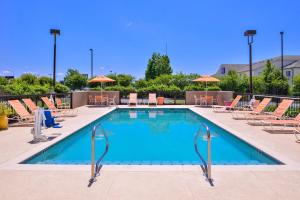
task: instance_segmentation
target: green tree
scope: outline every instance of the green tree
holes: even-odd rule
[[[38,82],[37,83],[38,79],[37,76],[34,75],[30,73],[26,73],[22,75],[21,74],[20,80],[28,84],[34,85],[32,84],[37,84]]]
[[[148,61],[147,70],[146,68],[145,76],[146,80],[154,79],[159,76],[163,74],[172,74],[172,69],[170,64],[170,60],[168,56],[166,55],[161,55],[158,53],[153,53],[151,58]]]
[[[229,70],[227,75],[226,75],[222,77],[221,76],[220,87],[223,90],[225,90],[239,92],[246,92],[248,88],[248,78],[244,75],[240,75],[234,70]]]
[[[293,95],[298,96],[300,96],[300,73],[296,75],[293,80]]]
[[[52,85],[53,81],[53,79],[49,77],[45,76],[42,76],[38,78],[38,81],[40,85]]]
[[[64,84],[69,87],[69,88],[73,90],[77,89],[81,89],[87,85],[87,77],[81,74],[80,73],[78,70],[74,69],[68,69],[68,70],[65,77],[64,78]]]
[[[69,92],[69,88],[66,86],[62,84],[58,83],[55,85],[54,91],[57,93],[62,93],[60,94],[64,93],[68,93]]]
[[[126,87],[130,86],[133,82],[135,78],[132,75],[128,74],[110,74],[106,76],[114,80],[115,80],[115,85],[120,85]]]
[[[285,76],[283,80],[282,78],[280,70],[276,67],[268,60],[269,61],[267,61],[262,73],[262,78],[264,82],[265,88],[265,94],[266,94],[287,95],[289,91],[289,85],[287,80]]]
[[[8,84],[8,80],[4,77],[1,77],[0,75],[0,86],[3,86]]]

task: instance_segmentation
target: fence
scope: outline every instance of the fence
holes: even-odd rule
[[[256,94],[258,95],[253,95],[255,98],[256,99],[261,101],[262,100],[265,98],[271,98],[271,102],[269,104],[266,109],[266,111],[273,112],[277,107],[280,102],[284,99],[289,99],[293,100],[293,103],[289,108],[286,114],[287,116],[294,117],[300,112],[300,97],[286,96],[280,96],[268,95]],[[243,106],[248,105],[252,97],[252,94],[248,93],[234,93],[234,99],[237,95],[241,95],[242,97],[242,98],[239,103],[239,106]]]
[[[62,98],[63,102],[65,102],[69,104],[71,108],[73,107],[72,102],[72,93],[68,93],[64,94],[51,94],[35,95],[6,95],[0,96],[0,102],[3,103],[8,104],[8,100],[19,100],[22,102],[21,100],[25,98],[29,98],[33,100],[35,103],[37,105],[41,107],[45,107],[45,106],[42,100],[41,102],[41,97],[45,97],[45,96],[49,97],[52,95],[52,96],[55,100],[56,96],[58,98]]]

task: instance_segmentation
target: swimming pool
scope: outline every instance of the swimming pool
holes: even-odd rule
[[[211,152],[212,164],[217,165],[269,165],[282,164],[281,162],[252,146],[206,119],[188,109],[145,108],[118,108],[88,125],[80,130],[43,151],[32,157],[24,161],[25,164],[90,164],[91,160],[91,139],[92,129],[94,125],[100,122],[102,126],[108,134],[109,144],[109,149],[107,154],[104,159],[104,164],[134,164],[138,165],[145,164],[161,165],[184,164],[199,164],[200,160],[195,151],[194,146],[194,138],[203,121],[210,128],[212,137],[211,144]],[[101,135],[96,137],[95,145],[96,147],[96,158],[104,151],[105,145],[104,139]],[[199,150],[205,159],[207,156],[207,145],[206,136],[204,133],[199,140]]]

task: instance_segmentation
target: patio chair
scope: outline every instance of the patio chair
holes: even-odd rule
[[[129,107],[132,103],[133,104],[137,105],[137,93],[130,93],[129,98],[128,106],[129,104]]]
[[[70,109],[71,107],[70,103],[66,102],[63,102],[61,98],[55,98],[56,104],[58,109]]]
[[[34,116],[27,111],[27,110],[19,100],[9,100],[8,102],[10,106],[14,109],[17,115],[18,116],[12,117],[14,118],[9,118],[9,119],[18,121],[16,122],[18,123],[14,125],[22,125],[26,126],[29,125],[33,126],[34,124]]]
[[[242,97],[241,95],[237,95],[235,99],[232,102],[230,106],[226,106],[212,105],[213,111],[217,113],[222,113],[231,112],[235,109],[236,109],[237,106],[239,102]]]
[[[88,97],[88,104],[91,105],[95,105],[96,104],[95,97],[96,96],[90,95]]]
[[[148,103],[148,107],[150,104],[155,104],[157,107],[157,104],[156,93],[149,93]]]
[[[108,105],[111,106],[112,105],[116,105],[116,101],[114,100],[116,100],[116,96],[115,94],[112,98],[108,98]]]
[[[104,105],[108,105],[108,97],[103,95],[96,95],[95,98],[95,104],[98,105],[103,105],[104,102]]]
[[[194,97],[195,104],[196,106],[199,102],[200,105],[201,101],[201,98],[200,97],[198,98],[195,94]]]
[[[251,117],[247,119],[249,125],[263,125],[263,120],[278,119],[282,118],[285,113],[288,109],[289,107],[293,102],[293,100],[285,99],[278,105],[278,106],[275,110],[275,111],[269,114],[252,115]]]
[[[254,111],[240,111],[238,110],[231,113],[233,118],[233,119],[242,120],[244,119],[245,120],[252,117],[251,115],[257,115],[261,114],[268,104],[270,103],[271,99],[272,98],[265,98],[256,106],[257,107],[252,110]]]
[[[50,110],[51,110],[53,114],[61,117],[73,117],[77,116],[77,110],[73,109],[60,109],[56,108],[56,107],[52,101],[47,97],[41,97],[41,99],[45,104],[48,108]]]

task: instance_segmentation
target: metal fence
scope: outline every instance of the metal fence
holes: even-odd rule
[[[58,98],[60,98],[65,102],[69,104],[71,108],[73,107],[72,104],[72,93],[58,94],[52,93],[54,94],[33,95],[1,95],[0,98],[0,102],[8,105],[8,100],[20,100],[22,103],[22,99],[29,98],[33,101],[34,101],[37,106],[41,107],[45,107],[45,106],[42,100],[41,101],[41,97],[49,97],[52,95],[53,99]]]
[[[266,109],[266,111],[271,112],[273,112],[278,106],[280,102],[284,99],[289,99],[293,100],[293,103],[289,108],[286,114],[287,116],[294,117],[299,113],[300,113],[300,97],[288,96],[281,96],[275,95],[277,96],[271,95],[253,94],[247,93],[234,93],[234,99],[237,95],[241,95],[242,97],[242,98],[239,103],[239,106],[244,106],[249,105],[249,103],[253,95],[255,98],[256,99],[261,101],[265,98],[271,98],[271,102],[268,105]]]

